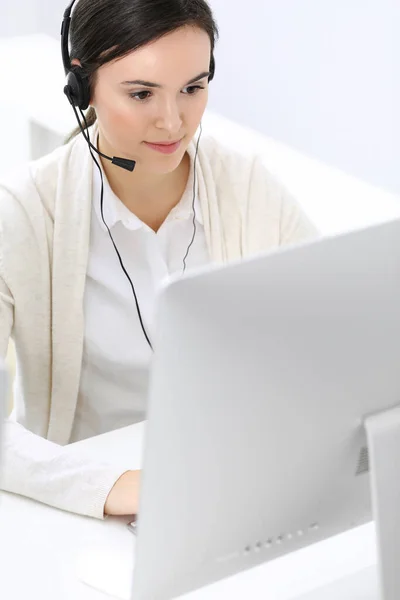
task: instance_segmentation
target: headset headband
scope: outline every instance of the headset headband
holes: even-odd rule
[[[72,67],[70,57],[68,44],[69,42],[69,32],[71,17],[70,17],[73,5],[77,0],[73,0],[65,10],[62,23],[61,32],[61,46],[62,58],[64,67],[65,75],[70,71]]]

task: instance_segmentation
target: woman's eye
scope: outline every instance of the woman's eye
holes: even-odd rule
[[[198,90],[204,89],[204,87],[202,86],[191,86],[187,88],[184,88],[188,90],[193,90],[193,93],[187,94],[190,95],[194,95],[196,94]]]
[[[142,101],[147,99],[148,96],[147,96],[144,98],[139,96],[143,96],[145,94],[150,94],[150,92],[146,92],[142,91],[143,92],[138,92],[130,94],[130,97],[139,100],[137,101]]]
[[[137,92],[129,94],[130,97],[138,101],[139,102],[145,102],[151,96],[151,92],[145,91],[140,91],[142,92]],[[183,88],[189,91],[189,92],[185,94],[191,96],[196,95],[196,93],[200,90],[204,89],[204,87],[202,86],[190,86],[186,88]]]

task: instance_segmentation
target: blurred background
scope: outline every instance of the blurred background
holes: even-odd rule
[[[400,215],[400,0],[213,0],[209,0],[220,29],[220,38],[216,50],[216,75],[210,87],[210,100],[203,123],[205,130],[237,147],[262,154],[269,169],[275,173],[296,197],[323,234],[328,235],[373,223]],[[0,121],[3,143],[0,148],[0,177],[53,150],[75,126],[75,117],[62,92],[64,80],[60,51],[60,25],[67,2],[60,0],[0,0]]]

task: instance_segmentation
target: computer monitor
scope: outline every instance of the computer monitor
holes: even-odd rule
[[[398,559],[400,534],[399,502],[400,475],[400,219],[386,223],[232,263],[228,266],[208,268],[171,282],[159,297],[154,363],[152,369],[132,595],[135,600],[167,600],[359,525],[376,517],[384,600],[400,599]]]

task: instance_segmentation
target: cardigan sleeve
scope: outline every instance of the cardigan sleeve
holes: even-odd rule
[[[299,203],[282,182],[268,167],[262,154],[253,156],[248,169],[248,193],[244,194],[245,204],[243,212],[247,235],[246,243],[251,253],[269,250],[280,246],[293,245],[320,237],[319,232]]]
[[[77,453],[77,448],[72,453],[69,446],[60,446],[29,431],[11,419],[5,421],[2,463],[0,473],[0,489],[27,497],[48,505],[70,512],[100,519],[104,518],[104,506],[109,493],[120,476],[127,471],[127,467],[119,467],[93,460]]]
[[[13,323],[14,307],[14,302],[10,292],[2,277],[1,260],[1,251],[0,253],[0,358],[5,359],[7,353],[8,345]]]
[[[1,422],[3,439],[0,450],[0,489],[21,495],[63,510],[100,519],[104,519],[104,506],[109,493],[120,476],[127,471],[127,467],[106,464],[78,454],[76,447],[74,452],[70,451],[68,446],[60,446],[28,430],[11,417]],[[14,321],[14,301],[11,292],[5,282],[1,236],[0,228],[0,359],[5,359]]]
[[[279,241],[280,245],[294,244],[318,238],[320,234],[315,226],[305,213],[298,202],[288,191],[284,186],[281,186],[280,193],[280,239]]]

